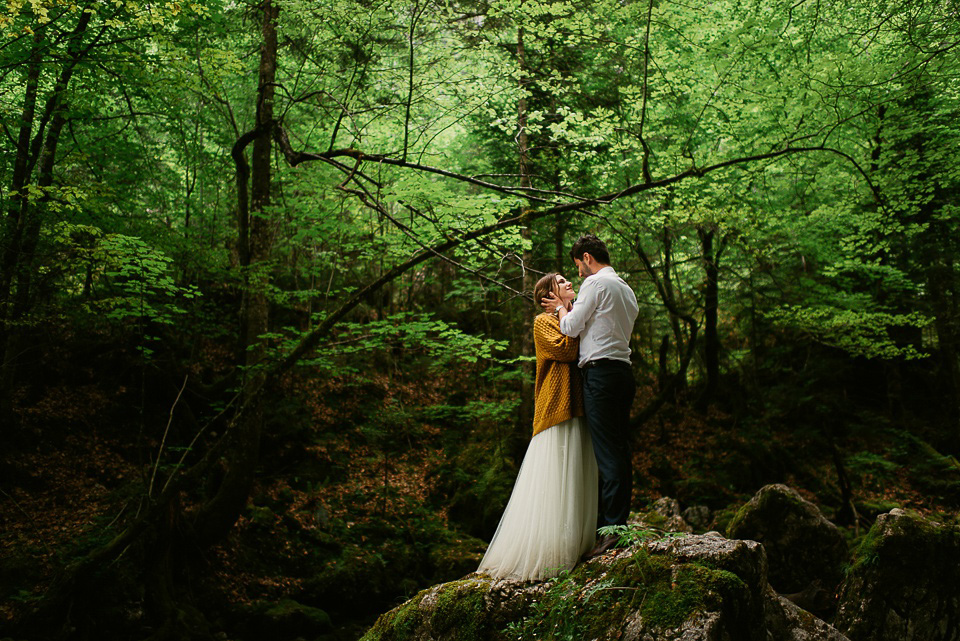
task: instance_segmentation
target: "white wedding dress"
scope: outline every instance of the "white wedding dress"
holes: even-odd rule
[[[595,542],[598,497],[596,460],[585,420],[575,417],[540,432],[531,439],[508,504],[478,570],[498,579],[534,580],[551,578],[563,571],[572,569],[582,554],[591,549]]]

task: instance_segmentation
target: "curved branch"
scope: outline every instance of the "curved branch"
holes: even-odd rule
[[[692,177],[701,177],[708,173],[727,167],[799,153],[818,151],[827,151],[838,154],[850,160],[863,173],[862,169],[847,155],[837,150],[823,147],[784,148],[778,151],[732,159],[701,168],[692,168],[670,177],[649,183],[635,184],[623,190],[593,198],[566,203],[539,210],[526,210],[519,215],[504,219],[423,249],[403,262],[398,264],[358,291],[301,340],[299,344],[285,357],[268,369],[267,377],[280,374],[292,368],[302,358],[314,349],[336,324],[358,305],[362,300],[422,262],[448,251],[461,244],[514,226],[529,225],[533,220],[570,211],[581,211],[587,207],[610,204],[620,199],[634,194],[667,186]],[[348,156],[361,160],[374,158],[381,162],[439,173],[457,180],[477,184],[482,182],[457,173],[398,160],[368,155],[354,148],[319,154],[292,154],[302,162],[306,160],[329,160],[336,157]],[[281,127],[277,126],[274,134],[283,136],[285,154],[292,152]],[[679,316],[688,324],[696,325],[696,320],[677,311]],[[504,190],[500,186],[490,185],[500,191]]]

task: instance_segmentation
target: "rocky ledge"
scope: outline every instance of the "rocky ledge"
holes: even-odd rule
[[[624,537],[632,543],[577,567],[571,572],[548,582],[496,581],[479,573],[429,588],[379,618],[361,641],[517,641],[551,639],[644,641],[960,641],[960,527],[935,523],[911,512],[896,509],[879,516],[851,558],[841,543],[842,535],[814,506],[785,485],[763,487],[738,513],[728,529],[729,539],[715,532],[693,534],[673,499],[663,499],[648,512],[636,514]],[[780,595],[774,588],[786,591],[806,586],[798,594]]]
[[[563,638],[633,641],[719,641],[725,639],[765,641],[843,640],[847,637],[778,596],[767,584],[767,554],[758,542],[743,540],[729,540],[713,532],[703,535],[685,534],[631,545],[578,566],[570,573],[548,582],[495,581],[478,573],[424,590],[404,604],[381,616],[362,641],[464,641]]]

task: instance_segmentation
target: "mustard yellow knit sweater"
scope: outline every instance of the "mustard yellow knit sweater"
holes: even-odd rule
[[[537,316],[534,321],[534,340],[536,352],[535,407],[534,414],[533,435],[573,417],[584,415],[582,387],[580,373],[576,364],[578,360],[579,339],[562,334],[559,327],[559,320],[551,314],[544,313]]]

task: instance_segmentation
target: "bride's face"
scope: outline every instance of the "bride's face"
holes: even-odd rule
[[[557,290],[557,294],[562,303],[566,304],[573,300],[575,296],[575,294],[572,283],[570,282],[561,275],[557,275],[556,278]]]

